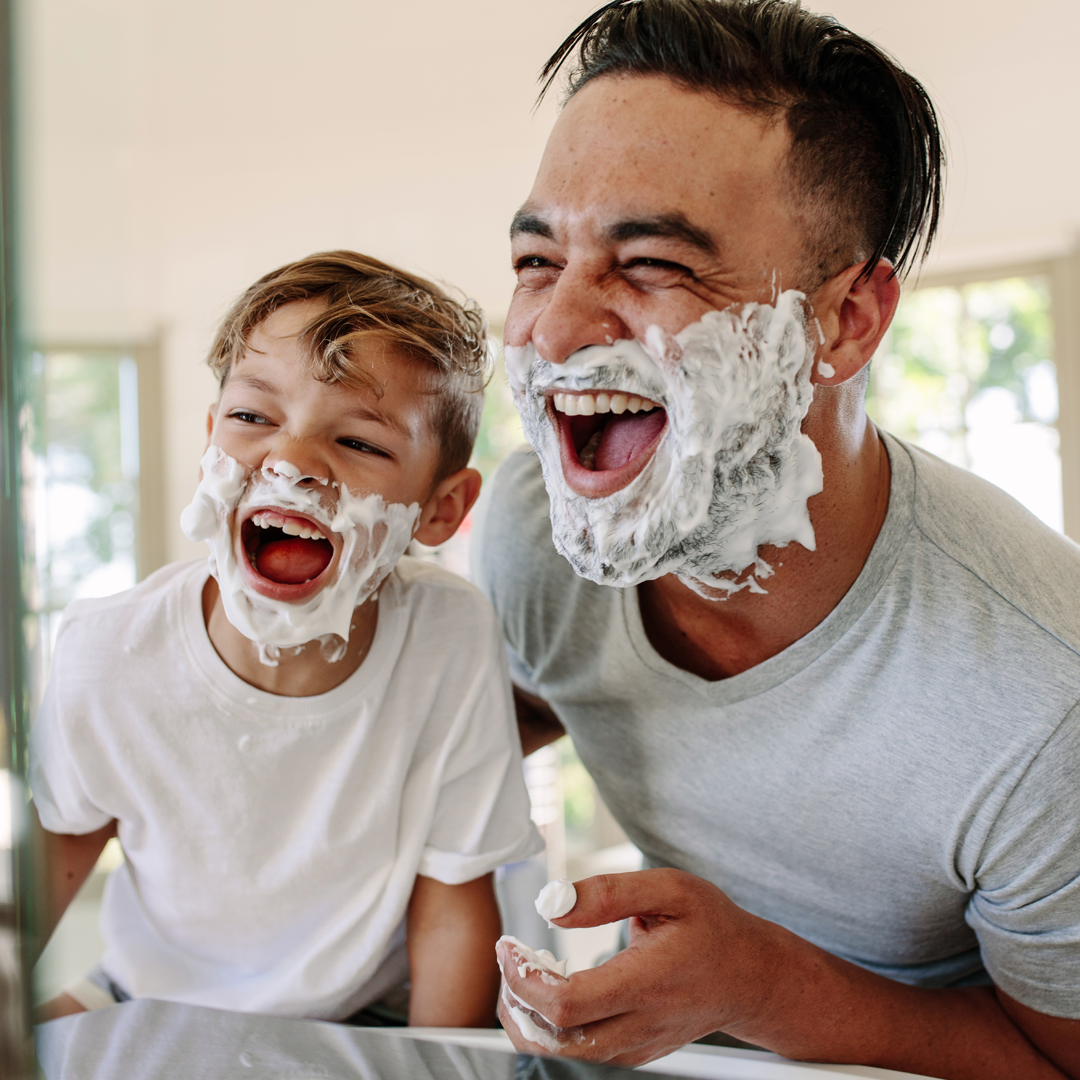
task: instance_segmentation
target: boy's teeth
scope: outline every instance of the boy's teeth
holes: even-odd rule
[[[262,529],[278,528],[288,536],[297,536],[305,539],[322,540],[326,538],[318,529],[289,520],[271,512],[261,512],[252,516],[252,522]]]
[[[599,391],[594,394],[590,393],[557,393],[552,396],[555,410],[568,416],[603,414],[610,413],[621,414],[627,411],[632,413],[647,412],[659,407],[655,402],[640,396]]]

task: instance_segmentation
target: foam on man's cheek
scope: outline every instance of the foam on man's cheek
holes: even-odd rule
[[[344,656],[355,608],[373,595],[409,545],[420,511],[419,505],[388,504],[377,494],[357,496],[341,484],[334,492],[300,486],[301,471],[287,462],[279,462],[274,470],[255,470],[236,461],[212,444],[202,459],[203,476],[193,500],[181,515],[181,526],[188,538],[209,544],[209,570],[218,582],[224,611],[231,624],[258,646],[261,661],[276,664],[278,650],[320,640],[330,647],[323,653],[329,660]],[[308,516],[342,537],[343,544],[331,578],[306,601],[288,602],[271,599],[249,588],[237,563],[234,541],[236,515],[246,506],[271,506]]]
[[[625,341],[583,349],[564,364],[547,364],[530,345],[506,350],[507,369],[526,434],[540,458],[550,498],[554,543],[579,574],[601,583],[626,586],[673,572],[702,594],[717,599],[740,587],[764,592],[757,580],[773,573],[757,554],[761,545],[797,542],[813,551],[815,539],[806,504],[822,487],[821,455],[800,429],[813,393],[809,378],[814,349],[809,342],[802,293],[780,292],[774,305],[751,304],[708,313],[675,336],[650,326],[644,343]],[[647,397],[665,408],[668,422],[648,463],[630,483],[609,497],[585,498],[568,488],[560,465],[558,435],[548,414],[545,391],[553,390],[617,390]],[[753,573],[737,585],[727,574]]]

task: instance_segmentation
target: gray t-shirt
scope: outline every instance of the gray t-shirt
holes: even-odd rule
[[[1066,1018],[1080,1014],[1080,548],[1043,525],[1002,491],[886,435],[893,483],[886,520],[861,575],[823,623],[778,655],[734,677],[711,682],[679,669],[656,654],[643,629],[636,590],[598,585],[578,577],[551,544],[548,500],[536,457],[526,450],[507,459],[491,484],[474,539],[475,579],[493,602],[508,641],[514,680],[553,705],[609,807],[651,866],[676,866],[711,880],[739,905],[856,964],[903,982],[932,987],[986,981],[986,971],[1003,990],[1031,1008]]]

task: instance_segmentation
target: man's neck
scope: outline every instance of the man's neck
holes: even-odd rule
[[[887,452],[875,428],[867,421],[853,429],[849,418],[833,417],[839,421],[818,432],[804,427],[822,453],[825,489],[807,503],[815,532],[816,550],[812,552],[795,543],[783,548],[762,547],[759,554],[776,572],[764,582],[766,596],[744,589],[721,601],[704,599],[671,574],[637,586],[643,626],[651,644],[669,663],[706,679],[717,680],[736,675],[776,655],[810,632],[831,613],[860,574],[885,519],[889,502],[890,472]]]
[[[261,662],[257,646],[230,623],[225,614],[217,582],[213,577],[209,577],[203,591],[202,602],[204,620],[210,640],[219,656],[229,669],[245,682],[261,690],[282,696],[305,697],[326,693],[345,682],[360,666],[368,653],[375,634],[378,616],[377,597],[355,609],[348,643],[343,657],[335,661],[326,660],[324,646],[316,640],[296,648],[282,648],[275,667]]]

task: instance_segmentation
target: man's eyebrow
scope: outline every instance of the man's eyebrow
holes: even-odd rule
[[[682,213],[670,213],[650,217],[630,219],[619,222],[609,227],[607,233],[609,240],[616,243],[642,238],[657,237],[677,240],[696,248],[704,253],[716,257],[719,253],[718,244],[713,236],[707,231],[693,224]]]
[[[510,228],[510,238],[514,239],[518,235],[526,234],[540,236],[552,240],[556,239],[551,225],[535,212],[529,205],[525,204],[514,215]]]

